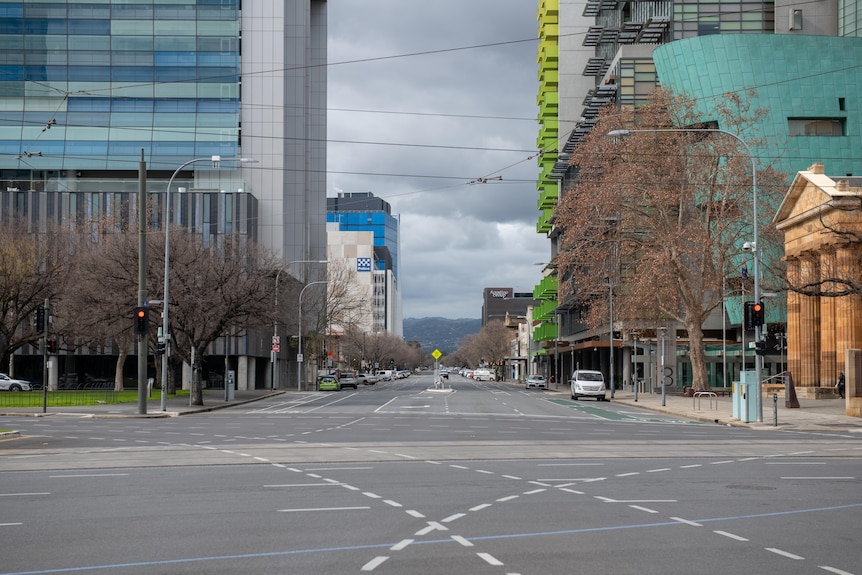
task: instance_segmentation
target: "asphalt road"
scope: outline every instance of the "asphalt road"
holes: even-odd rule
[[[431,376],[422,376],[336,393],[290,393],[226,410],[168,419],[98,419],[58,415],[42,418],[0,418],[0,427],[18,429],[22,437],[0,443],[0,575],[64,573],[497,574],[797,573],[862,574],[862,539],[858,527],[862,504],[862,443],[856,438],[815,433],[763,432],[672,419],[618,404],[568,400],[567,396],[451,377],[451,391],[430,390]]]

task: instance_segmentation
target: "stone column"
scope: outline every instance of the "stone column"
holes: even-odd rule
[[[787,298],[787,325],[786,329],[787,339],[787,370],[790,371],[796,381],[800,381],[802,373],[801,360],[802,335],[801,328],[801,303],[803,296],[793,291],[788,291]],[[799,285],[801,270],[800,260],[795,257],[787,257],[786,260],[788,281],[791,286]]]
[[[836,363],[836,372],[846,371],[844,364],[844,350],[851,349],[862,349],[862,298],[858,295],[848,295],[836,299],[836,348],[837,352]],[[859,272],[856,268],[859,256],[859,247],[844,246],[837,250],[836,261],[840,273],[839,277],[851,277]]]
[[[845,411],[846,415],[857,417],[862,417],[862,350],[858,349],[847,349],[845,353],[845,374],[846,378],[845,391]]]
[[[820,298],[815,296],[803,296],[800,301],[800,317],[799,332],[805,336],[801,338],[800,355],[800,373],[798,379],[794,373],[794,380],[799,382],[798,387],[806,388],[819,387],[820,365]],[[819,279],[818,261],[810,255],[808,255],[800,259],[800,285],[814,285]]]
[[[820,357],[819,386],[833,387],[837,381],[837,373],[836,332],[838,319],[836,315],[836,303],[837,297],[820,297]],[[822,292],[827,293],[833,292],[839,287],[828,279],[837,277],[836,260],[837,262],[836,252],[834,246],[824,245],[819,252],[819,270]]]

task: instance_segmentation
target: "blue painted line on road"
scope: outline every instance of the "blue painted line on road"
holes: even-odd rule
[[[70,573],[101,570],[124,569],[132,567],[153,567],[188,563],[285,556],[318,553],[351,551],[369,549],[390,548],[397,543],[318,548],[216,556],[98,565],[0,573],[0,575],[46,575],[56,573]],[[676,520],[648,523],[536,532],[466,537],[471,541],[495,540],[611,531],[672,526],[677,527],[687,526]],[[692,520],[698,523],[718,522],[782,516],[857,508],[862,507],[862,503],[764,513]],[[456,543],[452,538],[416,541],[411,545],[447,544]]]

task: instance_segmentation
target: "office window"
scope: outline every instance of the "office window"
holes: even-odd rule
[[[846,120],[839,118],[788,118],[789,136],[841,136],[845,135],[844,125]]]

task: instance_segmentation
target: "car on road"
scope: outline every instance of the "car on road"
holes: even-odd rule
[[[357,373],[357,379],[358,383],[362,383],[364,385],[373,385],[379,381],[379,376],[367,373]]]
[[[31,391],[31,384],[27,381],[13,378],[4,373],[0,373],[0,390],[16,392],[23,391]]]
[[[317,387],[318,385],[318,391],[341,391],[341,385],[337,376],[333,375],[323,375],[318,377]]]
[[[357,372],[341,372],[338,377],[341,388],[350,387],[356,390],[358,385]]]
[[[598,401],[606,401],[605,383],[602,372],[591,370],[575,370],[572,375],[569,381],[571,390],[571,399],[576,400],[582,397],[593,397]]]
[[[527,378],[525,387],[528,389],[534,388],[547,389],[547,381],[545,377],[539,374],[534,374]]]
[[[479,381],[493,381],[494,377],[493,373],[489,369],[480,369],[473,370],[473,374],[472,376],[474,380]]]

